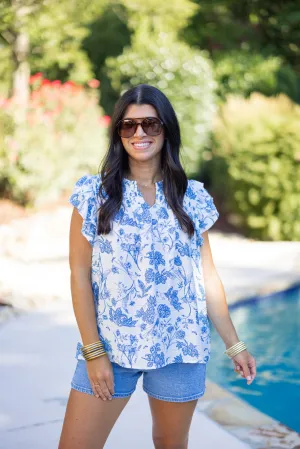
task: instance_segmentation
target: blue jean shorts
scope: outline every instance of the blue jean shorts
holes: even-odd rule
[[[114,376],[114,394],[112,398],[128,397],[134,393],[139,378],[143,373],[143,389],[148,395],[161,400],[172,402],[184,402],[197,399],[204,395],[206,387],[205,381],[206,375],[206,364],[202,363],[173,363],[161,368],[149,369],[139,369],[123,367],[114,362],[111,362]],[[94,395],[88,376],[87,369],[87,362],[83,359],[78,358],[79,349],[82,345],[78,342],[77,349],[77,365],[71,383],[71,387],[76,390],[87,394]]]

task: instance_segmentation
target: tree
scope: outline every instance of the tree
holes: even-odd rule
[[[299,0],[276,0],[246,0],[242,1],[236,0],[193,0],[198,7],[196,12],[189,24],[181,33],[187,42],[193,45],[208,49],[212,55],[220,50],[224,51],[249,49],[261,52],[266,56],[281,56],[286,63],[290,64],[299,76],[300,72],[300,5]]]
[[[300,104],[300,22],[299,1],[281,0],[275,2],[270,0],[216,0],[212,1],[204,0],[193,0],[199,7],[185,29],[181,30],[180,37],[194,47],[208,50],[215,64],[217,80],[223,93],[237,92],[236,88],[231,90],[229,83],[235,86],[246,84],[246,89],[242,94],[246,95],[255,89],[268,95],[271,89],[273,95],[281,92],[285,93]],[[269,80],[263,71],[266,64],[275,68],[273,72],[269,74]],[[235,69],[243,61],[249,61],[238,74]],[[222,78],[218,78],[218,73],[223,72],[226,66],[225,85]],[[268,83],[273,78],[272,86]],[[254,89],[248,92],[252,85]],[[258,66],[254,65],[257,60]],[[258,75],[262,74],[262,79]]]
[[[188,173],[197,176],[201,155],[201,151],[208,142],[213,118],[215,112],[214,95],[215,85],[212,74],[212,68],[207,54],[191,48],[179,40],[177,36],[181,27],[185,26],[195,10],[195,6],[188,0],[176,0],[172,3],[155,0],[148,0],[148,2],[139,2],[135,0],[124,0],[128,13],[128,24],[133,33],[131,37],[131,46],[125,47],[122,54],[117,57],[105,59],[105,69],[116,97],[132,86],[143,83],[148,83],[161,89],[172,102],[181,127],[183,144],[182,161],[184,167]]]
[[[93,76],[90,62],[81,47],[82,41],[88,33],[86,25],[96,14],[100,15],[106,4],[105,0],[53,0],[2,0],[0,10],[0,39],[5,47],[9,49],[8,53],[11,60],[11,76],[9,82],[9,96],[17,96],[24,104],[28,103],[29,79],[31,68],[55,73],[54,66],[61,71],[63,76],[71,75],[75,81],[86,81]]]

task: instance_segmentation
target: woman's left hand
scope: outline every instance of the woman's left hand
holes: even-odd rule
[[[256,375],[256,362],[254,358],[247,350],[244,350],[239,353],[235,356],[231,358],[234,364],[234,371],[239,374],[243,377],[247,379],[247,385],[251,384],[254,379]]]

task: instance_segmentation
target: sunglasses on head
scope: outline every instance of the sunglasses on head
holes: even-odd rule
[[[142,119],[140,123],[136,121],[138,119],[133,119],[129,118],[120,120],[117,124],[117,129],[119,136],[127,138],[132,137],[135,133],[139,124],[140,124],[144,132],[149,136],[157,136],[162,132],[163,122],[159,119],[155,117],[147,117]]]

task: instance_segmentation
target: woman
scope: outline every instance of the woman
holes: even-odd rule
[[[77,346],[77,362],[60,441],[59,449],[102,449],[111,430],[135,389],[138,378],[143,374],[143,388],[148,395],[153,421],[153,441],[156,449],[187,449],[189,428],[198,399],[205,393],[206,365],[210,356],[210,340],[209,317],[223,340],[236,370],[251,383],[256,375],[255,361],[238,337],[229,315],[223,287],[214,265],[207,231],[220,216],[211,197],[200,181],[188,180],[179,160],[180,130],[174,109],[164,94],[155,87],[142,84],[126,91],[117,102],[111,122],[109,148],[99,175],[82,176],[76,183],[69,202],[74,206],[70,229],[70,252],[71,288],[74,311],[82,340]]]

